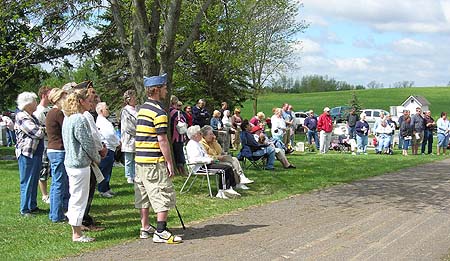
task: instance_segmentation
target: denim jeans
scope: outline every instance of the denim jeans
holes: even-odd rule
[[[366,153],[366,149],[368,144],[368,136],[364,135],[362,136],[356,135],[357,145],[358,153]]]
[[[110,182],[112,171],[112,170],[114,163],[114,151],[108,149],[108,150],[107,154],[105,158],[101,160],[99,167],[104,177],[104,180],[98,184],[98,191],[102,193],[106,192],[110,190]]]
[[[123,152],[124,156],[125,166],[125,178],[130,178],[134,180],[135,176],[135,153],[133,152]]]
[[[314,138],[315,145],[318,150],[320,148],[319,144],[319,140],[318,135],[316,130],[308,130],[307,135],[309,144],[312,144],[312,138]]]
[[[18,161],[20,178],[20,213],[22,214],[29,213],[33,210],[37,208],[37,191],[39,176],[39,171],[41,170],[42,160],[42,154],[35,155],[31,158],[20,154]]]
[[[421,147],[421,154],[423,154],[425,153],[425,149],[428,143],[428,147],[427,154],[431,154],[432,153],[433,135],[433,131],[428,129],[425,129],[424,132],[424,136],[423,141]]]
[[[349,126],[348,129],[348,134],[349,134],[351,139],[355,139],[356,135],[356,126]]]
[[[270,169],[274,168],[275,154],[275,149],[271,146],[269,146],[264,148],[265,154],[268,155],[268,156],[266,164],[266,168]]]
[[[7,145],[8,147],[13,146],[16,144],[16,138],[15,131],[7,129],[6,131],[7,133]]]
[[[47,155],[50,162],[51,171],[52,175],[52,180],[50,190],[50,206],[49,219],[53,222],[58,222],[64,220],[64,212],[66,212],[68,208],[69,194],[69,183],[68,178],[64,164],[65,152],[48,152]]]

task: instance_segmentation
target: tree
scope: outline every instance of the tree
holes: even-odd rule
[[[241,2],[242,6],[242,12],[241,16],[246,23],[243,23],[240,32],[243,44],[241,48],[246,58],[247,63],[246,67],[250,74],[250,79],[253,103],[253,111],[256,115],[258,98],[262,91],[267,80],[271,78],[274,74],[282,70],[288,66],[292,51],[293,36],[298,33],[303,31],[307,26],[304,22],[295,21],[298,14],[299,6],[297,1],[287,0],[249,0]]]
[[[356,112],[358,112],[363,108],[363,104],[359,101],[355,92],[353,90],[352,95],[352,96],[348,103],[350,107],[355,108]]]
[[[396,82],[391,85],[395,88],[409,88],[413,87],[414,83],[414,81],[398,81],[400,82]]]
[[[368,89],[374,89],[383,88],[383,84],[376,81],[372,81],[368,83],[367,86]]]

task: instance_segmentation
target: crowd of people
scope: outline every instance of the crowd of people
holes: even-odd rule
[[[140,210],[141,227],[139,237],[143,239],[152,237],[153,242],[174,244],[182,242],[181,237],[172,234],[167,227],[168,212],[175,207],[176,197],[171,177],[176,174],[187,176],[186,162],[194,165],[192,171],[198,171],[204,163],[220,176],[216,198],[226,199],[242,196],[237,190],[249,190],[253,181],[246,176],[240,162],[244,159],[264,158],[264,169],[270,171],[276,170],[274,164],[277,159],[285,169],[297,168],[288,160],[287,155],[293,152],[296,125],[292,105],[284,104],[279,108],[273,108],[273,115],[268,119],[262,111],[249,119],[244,119],[239,108],[230,111],[226,102],[221,102],[221,108],[209,113],[205,100],[200,99],[195,106],[186,106],[175,96],[170,97],[170,105],[167,112],[162,102],[167,97],[167,75],[143,77],[147,101],[138,107],[135,90],[127,90],[123,95],[123,107],[120,114],[120,136],[109,118],[109,105],[101,100],[90,80],[79,84],[69,83],[60,88],[41,87],[37,96],[34,92],[24,92],[18,95],[15,121],[3,114],[2,121],[7,126],[10,145],[15,144],[20,176],[20,214],[27,218],[40,211],[37,202],[38,184],[42,193],[42,200],[50,204],[49,219],[53,222],[68,222],[72,228],[72,241],[77,242],[91,242],[96,239],[85,235],[82,231],[100,231],[105,229],[89,214],[96,189],[101,197],[111,198],[116,196],[110,185],[116,150],[121,150],[124,158],[124,174],[126,181],[134,186],[136,208]],[[423,113],[418,107],[414,116],[405,110],[399,121],[399,147],[407,156],[408,147],[412,146],[412,154],[418,154],[419,146],[422,153],[432,154],[433,130],[437,128],[437,154],[445,153],[449,140],[450,124],[444,111],[435,123],[429,111]],[[390,116],[382,114],[371,129],[364,114],[352,109],[347,118],[347,137],[355,154],[367,154],[368,137],[370,133],[375,135],[377,142],[376,152],[388,154],[392,150],[395,125]],[[321,154],[327,153],[330,148],[334,124],[331,118],[329,108],[325,107],[319,118],[310,110],[303,126],[310,145],[318,149]],[[149,224],[149,210],[151,206],[156,215],[156,227]],[[52,180],[49,194],[47,192],[47,181],[50,172]],[[236,157],[231,153],[230,148],[239,151]],[[270,135],[265,131],[270,129]]]
[[[376,154],[393,154],[395,132],[398,128],[398,149],[402,150],[402,155],[407,156],[409,148],[411,148],[411,154],[415,155],[422,154],[433,154],[433,144],[434,130],[437,129],[437,137],[438,143],[436,147],[436,154],[439,155],[446,152],[449,142],[449,137],[450,127],[446,112],[442,112],[440,117],[436,122],[431,116],[431,111],[422,112],[421,108],[417,106],[415,114],[411,115],[409,110],[405,109],[399,118],[398,123],[392,120],[392,116],[380,111],[380,116],[374,123],[372,128],[367,121],[365,112],[358,114],[355,108],[351,109],[347,116],[346,123],[346,128],[339,138],[340,142],[345,141],[351,149],[352,153],[356,155],[363,154],[367,154],[367,149],[369,142],[369,135],[374,134],[373,142]],[[322,114],[317,118],[312,110],[308,112],[308,116],[304,122],[304,127],[307,139],[310,146],[314,146],[321,153],[327,153],[332,146],[331,140],[334,129],[334,124],[330,115],[330,109],[325,107]]]

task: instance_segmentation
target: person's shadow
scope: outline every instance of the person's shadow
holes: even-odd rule
[[[206,225],[202,227],[187,227],[185,231],[180,228],[171,230],[176,234],[184,234],[182,239],[187,240],[200,239],[210,237],[218,237],[222,236],[238,234],[242,234],[250,232],[252,229],[256,229],[269,226],[267,225],[242,225],[242,226],[230,224],[209,224],[211,225]]]

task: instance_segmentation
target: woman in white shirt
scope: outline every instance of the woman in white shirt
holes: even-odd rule
[[[136,132],[137,112],[135,107],[136,105],[136,92],[130,89],[125,92],[123,97],[124,99],[124,107],[121,113],[121,150],[124,154],[125,168],[125,177],[129,184],[133,184],[135,176],[135,163],[134,159],[135,155],[135,140]]]
[[[219,181],[221,184],[219,186],[220,188],[216,197],[225,199],[229,197],[233,197],[240,196],[240,194],[233,190],[233,186],[236,186],[236,181],[235,181],[232,167],[224,164],[219,164],[218,161],[214,161],[211,157],[210,158],[203,147],[200,142],[202,138],[199,125],[195,125],[188,128],[187,135],[190,140],[189,141],[186,146],[187,158],[188,162],[193,163],[199,163],[195,165],[193,171],[195,172],[199,171],[203,163],[206,163],[209,170],[210,169],[219,170],[218,174],[225,175],[225,185],[220,178]]]

